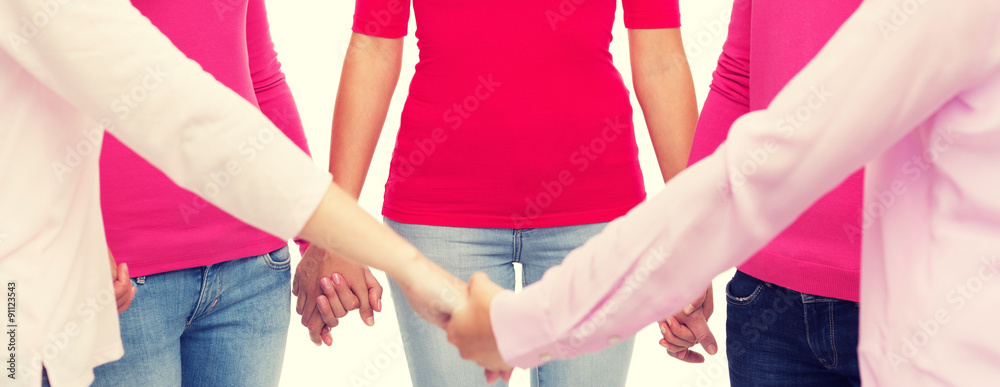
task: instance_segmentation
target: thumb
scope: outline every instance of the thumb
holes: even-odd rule
[[[705,302],[706,298],[706,294],[702,293],[700,296],[683,309],[683,313],[686,315],[690,315],[696,310],[702,307]]]
[[[129,273],[127,263],[123,263],[117,266],[117,276],[116,281],[129,281],[130,277],[129,278]]]

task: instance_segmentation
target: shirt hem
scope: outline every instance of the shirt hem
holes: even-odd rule
[[[541,228],[559,227],[608,222],[624,215],[642,201],[642,199],[631,205],[588,212],[575,212],[540,216],[532,219],[525,219],[514,216],[498,216],[494,214],[421,213],[411,212],[384,205],[382,215],[395,221],[402,223],[450,227],[488,228],[516,229]]]
[[[792,258],[764,251],[757,254],[737,268],[741,271],[763,281],[803,293],[825,297],[858,302],[860,298],[860,270],[831,266]],[[851,259],[860,259],[858,256]]]

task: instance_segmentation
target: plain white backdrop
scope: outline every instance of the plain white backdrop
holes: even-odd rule
[[[314,159],[320,165],[326,166],[329,154],[329,134],[334,102],[344,55],[350,35],[354,3],[348,0],[326,1],[313,0],[287,1],[267,1],[272,36],[300,111]],[[375,327],[366,327],[354,311],[332,332],[334,343],[332,347],[316,347],[309,341],[306,329],[299,322],[299,316],[291,311],[291,322],[280,386],[381,386],[402,387],[411,386],[392,301],[387,289],[383,299],[384,311],[376,315]],[[716,312],[709,323],[721,345],[720,353],[699,365],[689,365],[672,358],[657,344],[660,336],[657,326],[651,325],[638,333],[627,385],[631,387],[646,386],[729,386],[725,357],[725,284],[732,275],[732,269],[714,280]],[[700,107],[706,97],[714,68],[726,36],[732,0],[681,1],[682,34],[694,78]],[[406,37],[402,72],[360,201],[361,206],[379,220],[385,181],[402,108],[418,56],[414,36],[415,26],[411,16],[410,35]],[[647,190],[650,196],[659,192],[663,186],[641,112],[633,96],[635,130]],[[627,86],[631,89],[627,41],[619,4],[611,52]],[[517,370],[510,385],[521,387],[529,386],[527,370]],[[383,273],[375,273],[384,286],[388,284]]]

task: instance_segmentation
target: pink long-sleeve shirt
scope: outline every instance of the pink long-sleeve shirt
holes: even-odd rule
[[[860,6],[861,0],[831,1],[819,3],[790,0],[735,0],[728,35],[698,124],[690,156],[691,165],[712,153],[724,140],[733,122],[746,113],[765,108],[786,83],[808,63],[841,25]],[[805,293],[855,301],[859,299],[863,174],[860,170],[818,200],[784,231],[739,268],[756,278]],[[732,173],[743,174],[743,169],[751,166],[736,165]]]
[[[201,196],[178,186],[156,168],[112,136],[106,138],[101,157],[101,197],[108,244],[117,261],[128,263],[131,275],[140,276],[211,264],[270,252],[288,243],[237,219],[204,200]],[[294,143],[307,152],[306,139],[295,103],[280,67],[269,32],[264,0],[240,0],[221,2],[190,0],[167,1],[159,0],[133,0],[132,4],[170,39],[177,48],[219,81],[256,106]],[[236,151],[251,158],[273,140],[269,132],[263,131],[240,142]],[[218,172],[213,178],[219,188],[205,187],[197,194],[216,195],[218,190],[228,189],[233,172]],[[118,108],[124,109],[129,105],[124,101]]]
[[[491,301],[491,322],[503,359],[519,367],[534,367],[546,361],[600,350],[675,312],[697,295],[713,276],[748,259],[821,197],[864,165],[865,175],[859,354],[863,383],[868,386],[978,385],[1000,379],[1000,314],[995,309],[1000,300],[1000,173],[1000,33],[1000,3],[991,0],[927,1],[868,0],[850,17],[814,59],[782,89],[766,109],[741,116],[717,150],[670,181],[661,192],[616,221],[519,294],[503,292]],[[731,168],[751,161],[756,166],[742,178],[735,178]],[[795,126],[788,120],[797,114],[803,117]],[[762,150],[767,157],[754,159]]]
[[[178,50],[155,26],[129,3],[121,0],[88,0],[81,2],[0,0],[0,161],[0,281],[14,304],[5,316],[4,332],[14,331],[14,349],[4,346],[4,369],[11,353],[15,356],[13,380],[5,369],[0,386],[40,387],[43,364],[53,387],[89,386],[93,380],[92,367],[118,359],[123,355],[100,204],[99,156],[105,128],[181,186],[196,192],[217,184],[213,176],[234,171],[226,188],[206,200],[282,240],[296,236],[316,210],[330,186],[331,177],[286,137],[253,105],[216,80]],[[274,139],[252,157],[236,150],[241,141],[264,133]],[[117,108],[130,93],[144,98],[127,109]]]

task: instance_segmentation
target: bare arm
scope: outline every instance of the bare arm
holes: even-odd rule
[[[663,179],[668,180],[685,168],[689,153],[698,116],[697,104],[691,72],[684,52],[679,28],[665,29],[629,29],[629,40],[631,64],[634,88],[647,125]]]
[[[353,33],[345,58],[335,105],[332,130],[329,169],[338,185],[356,201],[360,195],[387,114],[391,99],[399,77],[402,58],[403,38],[389,39]],[[298,297],[296,310],[302,315],[302,323],[308,328],[313,342],[318,344],[321,340],[331,346],[332,340],[327,331],[339,324],[338,320],[354,309],[360,309],[360,316],[367,325],[374,325],[374,311],[381,311],[382,288],[368,269],[322,248],[310,246],[303,255],[303,260],[297,268],[292,292]]]

